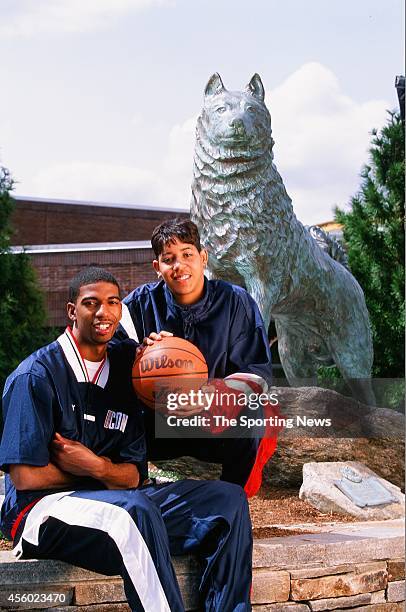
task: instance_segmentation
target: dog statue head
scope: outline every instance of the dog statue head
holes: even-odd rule
[[[243,91],[228,91],[224,86],[219,74],[215,73],[210,78],[206,86],[204,94],[204,105],[200,119],[207,139],[215,146],[230,151],[234,149],[241,150],[258,150],[258,153],[272,147],[271,126],[271,118],[269,112],[264,103],[265,91],[260,76],[256,73]]]

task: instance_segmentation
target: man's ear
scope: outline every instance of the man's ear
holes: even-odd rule
[[[73,322],[74,322],[77,320],[76,313],[76,306],[74,303],[70,302],[68,302],[67,305],[67,315],[69,319]]]
[[[202,261],[204,267],[206,267],[208,262],[208,252],[206,249],[202,249],[200,253]]]
[[[154,259],[152,263],[153,267],[159,278],[161,277],[161,273],[159,269],[159,264],[158,260]]]

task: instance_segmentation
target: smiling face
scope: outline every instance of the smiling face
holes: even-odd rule
[[[98,361],[102,358],[107,348],[107,344],[115,332],[121,317],[121,303],[118,287],[112,283],[102,281],[81,286],[75,303],[69,302],[67,306],[68,317],[73,323],[73,333],[84,358],[93,361]]]
[[[196,303],[202,297],[204,288],[204,272],[207,262],[207,252],[204,248],[199,252],[195,245],[179,241],[176,237],[173,242],[167,242],[157,260],[154,260],[153,266],[159,277],[162,277],[168,287],[173,295],[176,302],[182,305],[190,305]]]

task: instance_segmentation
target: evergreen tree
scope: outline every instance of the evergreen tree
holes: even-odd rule
[[[10,218],[13,208],[13,202],[11,194],[13,187],[13,181],[8,170],[0,166],[0,314],[0,393],[2,390],[6,376],[18,365],[20,361],[36,349],[47,342],[49,338],[49,333],[44,327],[46,318],[43,295],[37,283],[37,279],[28,255],[24,253],[14,254],[10,252],[10,237],[11,233]]]
[[[363,168],[360,192],[351,199],[351,212],[345,212],[336,208],[336,220],[344,225],[343,233],[351,270],[363,289],[371,321],[374,345],[374,357],[373,376],[378,377],[404,377],[404,276],[405,272],[404,261],[405,244],[404,237],[405,193],[404,188],[405,158],[405,142],[404,127],[399,115],[390,112],[390,118],[380,132],[374,131],[370,151],[370,164]]]

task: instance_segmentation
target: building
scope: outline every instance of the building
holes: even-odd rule
[[[21,197],[14,196],[15,206],[11,220],[13,231],[11,243],[14,252],[26,251],[30,256],[46,299],[49,326],[64,327],[67,323],[65,307],[69,281],[83,266],[94,264],[104,267],[114,274],[120,283],[124,295],[141,284],[155,280],[156,276],[152,268],[153,252],[149,241],[153,228],[163,221],[174,217],[189,218],[189,212],[178,208],[165,208],[119,204]],[[343,238],[340,224],[330,221],[318,225],[337,239]]]
[[[101,203],[19,197],[14,196],[15,206],[11,220],[14,230],[11,240],[12,250],[19,253],[23,250],[29,254],[38,276],[39,282],[45,294],[49,320],[49,325],[59,327],[66,326],[66,303],[69,280],[84,266],[93,264],[103,266],[116,276],[125,294],[138,285],[155,280],[156,276],[152,268],[153,252],[149,241],[153,228],[163,221],[174,217],[189,218],[189,212],[183,209],[150,207],[142,205],[105,204]]]
[[[343,238],[343,225],[335,221],[328,221],[316,224],[323,230],[339,242],[342,242]]]

